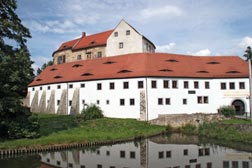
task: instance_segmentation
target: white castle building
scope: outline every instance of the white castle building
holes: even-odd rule
[[[115,29],[92,35],[86,36],[84,32],[82,37],[64,43],[53,53],[54,65],[48,67],[30,83],[28,87],[27,104],[33,112],[60,114],[78,114],[87,105],[96,104],[103,110],[105,117],[126,118],[133,118],[143,120],[151,120],[156,118],[161,114],[217,113],[219,107],[225,105],[233,105],[236,109],[237,114],[242,114],[249,111],[249,84],[247,62],[237,56],[195,56],[161,53],[155,53],[155,45],[123,20],[115,27]]]

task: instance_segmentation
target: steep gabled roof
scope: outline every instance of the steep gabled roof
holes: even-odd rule
[[[142,77],[158,77],[181,78],[248,78],[248,73],[247,62],[237,56],[193,56],[173,54],[157,53],[135,53],[133,54],[129,54],[112,57],[106,57],[98,59],[77,61],[68,63],[49,66],[38,76],[34,80],[29,86],[33,86],[56,83],[80,81],[111,79]]]
[[[114,30],[109,30],[100,33],[94,34],[87,36],[83,36],[77,39],[76,39],[62,43],[60,46],[53,54],[59,51],[65,50],[67,49],[76,50],[83,49],[100,46],[106,45],[107,39],[113,31]]]

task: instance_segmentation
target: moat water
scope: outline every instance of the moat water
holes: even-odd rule
[[[245,145],[240,147],[237,145],[232,148],[214,144],[206,141],[203,143],[199,141],[197,137],[178,134],[171,134],[173,135],[159,136],[139,141],[135,141],[119,144],[104,146],[100,146],[89,148],[74,149],[70,150],[47,153],[43,153],[35,154],[30,156],[26,155],[13,158],[0,158],[0,168],[53,168],[57,167],[68,168],[252,168],[252,152],[251,147]]]

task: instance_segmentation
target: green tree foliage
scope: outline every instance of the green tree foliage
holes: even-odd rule
[[[81,118],[83,118],[85,120],[91,120],[105,117],[103,115],[102,109],[101,111],[100,107],[99,107],[94,104],[89,105],[91,106],[87,106],[87,108],[82,110],[81,114]]]
[[[43,64],[42,67],[37,69],[37,75],[38,75],[48,66],[49,66],[53,65],[53,61],[49,61],[49,62]]]
[[[28,49],[26,45],[27,38],[31,38],[30,32],[26,27],[22,25],[21,21],[15,12],[17,6],[15,0],[0,0],[0,137],[11,138],[31,137],[36,136],[36,130],[38,126],[36,119],[32,117],[30,112],[28,108],[23,106],[22,105],[21,99],[26,96],[27,92],[27,85],[31,82],[34,77],[33,70],[31,66],[33,62],[31,61],[30,56]]]

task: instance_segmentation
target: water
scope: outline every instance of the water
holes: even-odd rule
[[[204,144],[200,143],[197,137],[192,137],[176,134],[169,136],[160,136],[135,142],[131,142],[106,146],[78,149],[47,153],[43,153],[31,156],[23,156],[15,158],[4,158],[0,159],[0,168],[51,168],[55,167],[72,168],[252,168],[252,151],[248,148],[241,150],[234,149],[216,145]]]

